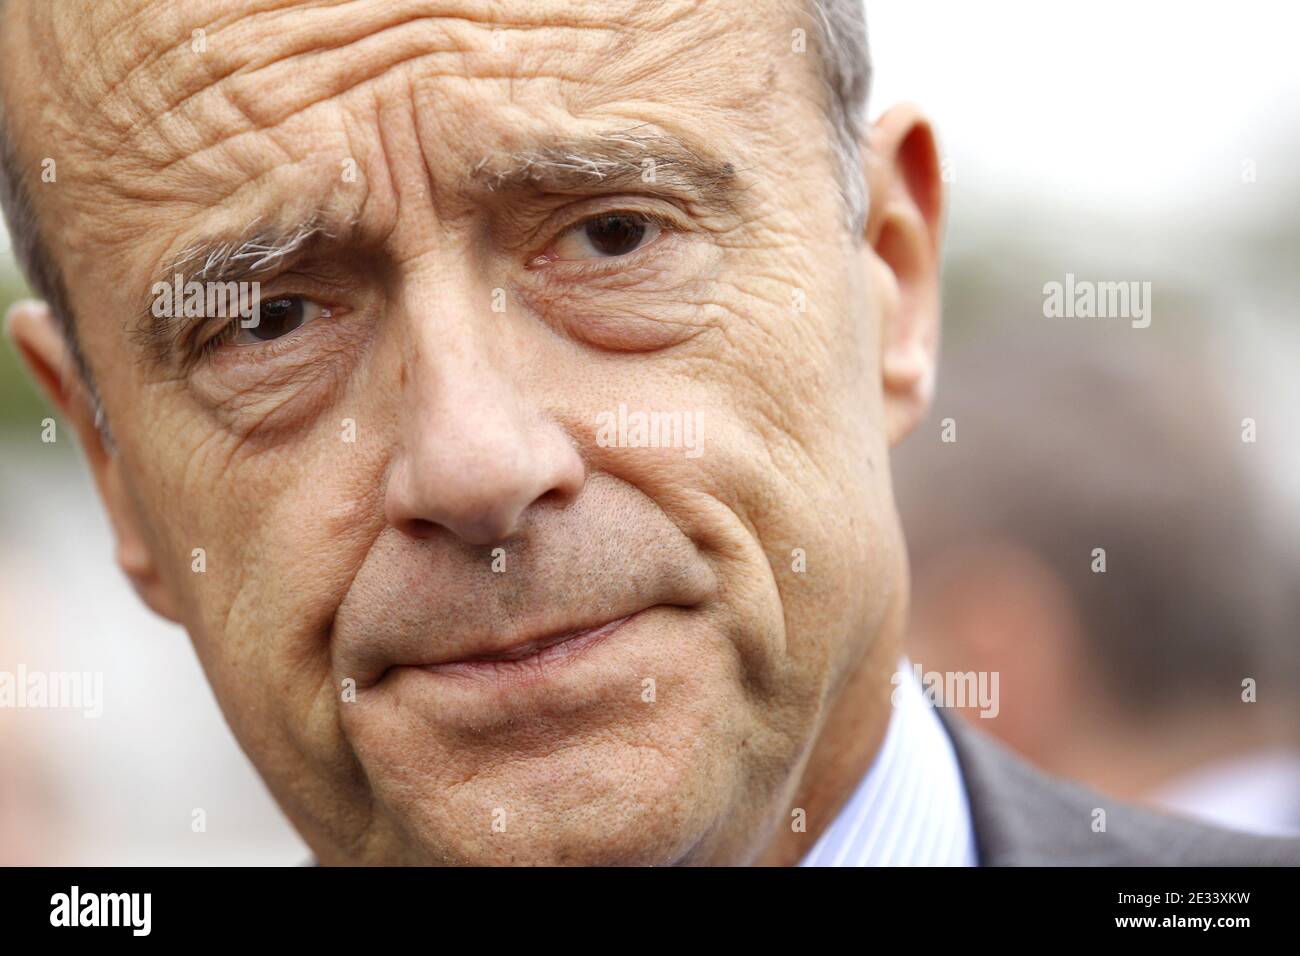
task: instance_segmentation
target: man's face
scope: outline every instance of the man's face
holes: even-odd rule
[[[863,246],[846,228],[814,53],[792,50],[791,31],[808,23],[790,3],[511,3],[403,2],[327,6],[186,1],[59,7],[52,18],[13,14],[9,88],[29,93],[12,110],[30,157],[57,151],[58,182],[37,189],[36,207],[62,271],[114,442],[100,477],[134,574],[156,577],[151,602],[186,625],[229,724],[286,811],[323,862],[734,862],[752,859],[788,821],[792,797],[838,690],[896,625],[905,580],[888,479],[880,306]],[[170,280],[178,261],[261,282],[260,323],[152,315],[157,280]]]

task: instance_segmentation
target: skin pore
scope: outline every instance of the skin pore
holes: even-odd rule
[[[861,236],[847,231],[816,62],[788,43],[803,11],[794,2],[628,3],[458,3],[112,2],[8,5],[1,35],[6,115],[26,169],[56,157],[57,182],[27,181],[47,243],[68,284],[77,330],[114,441],[104,442],[55,320],[38,304],[14,310],[9,334],[78,433],[118,537],[118,560],[146,603],[187,629],[229,725],[293,823],[323,863],[796,863],[864,773],[883,736],[907,603],[905,555],[890,488],[888,451],[922,416],[930,393],[938,324],[939,175],[932,134],[914,110],[897,107],[878,120],[862,159],[872,207]],[[218,267],[230,259],[255,269],[271,323],[259,336],[216,319],[151,325],[151,285],[177,268]],[[703,453],[598,442],[597,418],[620,409],[698,415]],[[295,250],[260,263],[246,252],[292,240]],[[558,637],[620,623],[540,651]]]

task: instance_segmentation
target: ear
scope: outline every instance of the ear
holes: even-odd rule
[[[937,149],[930,125],[914,106],[896,106],[879,119],[869,135],[865,157],[870,206],[865,232],[867,246],[874,257],[871,274],[878,287],[881,316],[881,365],[887,435],[891,445],[898,443],[924,416],[932,397],[940,324],[939,251],[944,201]]]
[[[117,542],[117,561],[145,603],[158,614],[173,621],[179,621],[176,605],[157,572],[157,566],[143,534],[139,514],[123,480],[119,458],[106,441],[97,421],[93,399],[79,371],[64,334],[45,303],[28,300],[15,303],[8,312],[5,322],[6,332],[44,394],[75,430],[110,519]]]

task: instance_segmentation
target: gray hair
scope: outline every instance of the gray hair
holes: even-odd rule
[[[860,164],[871,73],[863,0],[809,0],[813,43],[820,61],[822,80],[827,92],[826,108],[839,186],[851,234],[860,237],[867,210],[866,187]],[[4,98],[0,94],[0,208],[8,227],[16,260],[34,292],[46,301],[63,331],[82,379],[95,399],[93,382],[75,331],[67,287],[59,269],[46,249],[4,115]]]
[[[868,103],[872,74],[863,0],[812,0],[813,25],[821,62],[821,76],[829,92],[827,112],[832,128],[832,143],[838,168],[838,176],[851,233],[860,237],[868,208],[866,185],[861,166],[861,145],[865,133]]]

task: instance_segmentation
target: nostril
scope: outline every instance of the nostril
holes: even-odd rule
[[[412,518],[407,523],[407,533],[413,537],[422,538],[432,537],[435,532],[437,527],[435,523],[429,520],[420,518]]]
[[[548,504],[557,507],[562,508],[570,504],[575,496],[571,491],[560,488],[553,488],[537,498],[535,503],[540,504]]]

